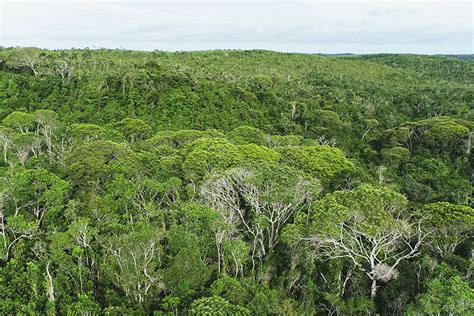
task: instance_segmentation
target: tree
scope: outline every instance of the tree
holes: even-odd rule
[[[367,119],[365,123],[365,130],[361,138],[361,140],[365,140],[364,139],[375,126],[376,128],[379,124],[379,122],[375,119]]]
[[[398,167],[400,163],[405,163],[409,161],[410,159],[411,154],[409,150],[403,147],[397,146],[395,147],[389,148],[382,151],[383,158],[390,164],[396,166],[394,167]]]
[[[209,280],[210,274],[210,270],[209,268],[202,259],[202,255],[199,249],[193,248],[184,248],[179,251],[177,255],[172,258],[164,273],[164,282],[168,291],[171,291],[172,294],[184,300],[193,297],[205,284]]]
[[[73,137],[80,141],[84,141],[88,142],[90,141],[102,139],[102,140],[106,139],[107,131],[106,129],[100,126],[93,124],[72,124],[71,128],[72,134]]]
[[[33,260],[27,263],[16,259],[11,259],[0,266],[0,291],[0,309],[2,313],[13,314],[20,314],[24,313],[33,314],[43,313],[46,307],[44,303],[45,299],[44,289],[42,285],[43,278],[39,268],[40,262]]]
[[[2,260],[7,261],[10,257],[11,252],[15,245],[22,240],[32,239],[34,237],[39,233],[37,224],[33,221],[28,220],[22,214],[10,216],[7,218],[5,214],[5,210],[0,206],[0,228],[3,241],[1,250],[1,254]]]
[[[367,185],[362,185],[350,191],[340,191],[327,195],[312,208],[310,225],[308,235],[303,239],[313,244],[316,253],[332,260],[340,258],[349,258],[357,268],[368,276],[371,281],[370,298],[376,298],[378,281],[388,282],[399,274],[396,268],[402,261],[416,256],[426,237],[422,229],[420,220],[415,220],[404,214],[407,203],[406,197],[386,188]]]
[[[101,188],[111,179],[118,174],[122,174],[129,177],[140,173],[140,162],[141,156],[133,152],[126,144],[118,144],[111,141],[103,141],[101,140],[82,144],[73,150],[66,159],[67,168],[66,169],[66,175],[71,180],[74,185],[79,186],[84,189],[89,187],[96,188]]]
[[[144,303],[150,296],[153,290],[160,290],[164,289],[163,278],[160,268],[162,259],[162,248],[160,244],[164,234],[161,230],[143,223],[136,223],[134,231],[118,236],[113,236],[104,240],[102,244],[106,252],[104,270],[112,282],[118,287],[123,290],[129,301],[140,303]]]
[[[284,147],[278,150],[282,155],[282,160],[289,165],[301,170],[302,170],[311,176],[317,178],[325,183],[346,171],[352,170],[354,168],[354,164],[348,160],[339,149],[325,145],[321,146],[289,147]]]
[[[285,136],[277,135],[266,135],[265,141],[266,145],[270,147],[270,148],[280,146],[300,146],[303,140],[303,137],[299,135],[283,135]]]
[[[14,51],[9,60],[8,63],[15,67],[26,67],[30,69],[33,73],[35,77],[37,77],[48,72],[52,73],[52,69],[49,68],[48,61],[52,56],[52,52],[45,51],[35,48],[21,48],[20,50]]]
[[[94,227],[89,218],[83,217],[68,216],[67,219],[73,222],[68,226],[66,231],[57,232],[48,236],[48,252],[39,254],[42,256],[42,261],[46,263],[45,270],[45,286],[47,291],[49,304],[52,308],[61,309],[61,298],[70,295],[75,298],[84,294],[89,294],[97,283],[97,277],[103,274],[103,270],[98,271],[98,267],[101,263],[96,253],[97,249],[95,243],[99,236],[98,229]]]
[[[273,150],[266,147],[253,144],[248,144],[244,145],[239,145],[238,148],[242,154],[244,160],[248,162],[249,161],[263,162],[274,163],[278,162],[281,158],[281,156],[278,152]]]
[[[133,143],[138,140],[142,140],[148,136],[152,130],[150,126],[143,121],[139,119],[129,118],[125,118],[120,121],[114,124],[115,128],[123,133],[131,143]]]
[[[452,204],[448,202],[437,202],[435,203],[425,204],[421,210],[426,218],[426,225],[433,231],[429,238],[430,242],[430,247],[442,258],[452,255],[455,251],[456,247],[471,237],[474,226],[474,209],[468,206]]]
[[[31,154],[36,155],[40,153],[41,147],[41,139],[37,134],[29,132],[18,134],[13,137],[13,148],[18,160],[22,166],[24,166]]]
[[[469,168],[466,160],[453,163],[441,158],[425,158],[422,156],[417,159],[416,163],[410,163],[403,166],[407,180],[410,179],[403,188],[404,192],[414,200],[418,202],[423,202],[448,201],[457,204],[469,204],[469,200],[472,194],[472,185],[466,175],[464,168]],[[418,192],[415,190],[416,186],[420,186],[422,191],[427,189],[426,196],[424,199],[416,200],[415,198]]]
[[[193,302],[191,307],[190,314],[193,315],[246,315],[250,315],[250,311],[242,306],[230,304],[229,302],[222,298],[218,296],[209,297],[201,298]]]
[[[263,145],[265,141],[265,134],[260,130],[256,128],[247,126],[240,126],[232,130],[228,135],[227,133],[227,138],[233,141],[234,143],[242,145],[249,144]]]
[[[458,146],[461,140],[467,138],[470,132],[465,122],[447,117],[437,117],[418,122],[418,128],[423,129],[423,135],[424,141],[428,146],[433,147],[440,146],[446,148],[449,146]]]
[[[90,218],[80,217],[73,220],[73,222],[68,226],[68,230],[67,232],[74,246],[72,254],[78,257],[77,260],[79,275],[80,294],[85,293],[85,283],[82,271],[85,270],[88,274],[90,276],[96,260],[93,247],[93,241],[98,237],[98,229],[91,224]]]
[[[12,137],[13,139],[14,132],[12,129],[1,126],[0,127],[0,143],[2,147],[3,155],[3,159],[5,163],[8,163],[8,149],[12,146],[13,142]]]
[[[15,174],[10,181],[8,194],[15,207],[14,214],[17,215],[19,211],[26,211],[33,216],[40,227],[44,217],[48,214],[53,218],[57,216],[59,212],[63,209],[65,200],[69,189],[69,183],[44,169],[30,169]]]
[[[474,308],[474,291],[470,285],[459,278],[459,276],[454,276],[448,279],[434,279],[428,282],[428,288],[427,292],[419,296],[416,305],[410,309],[414,314],[445,315],[469,315]]]
[[[236,229],[233,225],[232,219],[226,218],[216,210],[200,204],[188,203],[179,208],[177,224],[170,228],[169,239],[169,245],[172,252],[177,253],[184,248],[198,247],[205,256],[205,260],[213,259],[217,256],[217,263],[218,273],[231,273],[238,274],[243,271],[238,250],[232,248],[238,240]],[[231,260],[226,255],[233,256]],[[247,251],[244,255],[247,256]]]
[[[86,294],[80,294],[77,299],[75,303],[70,305],[67,309],[68,314],[73,315],[78,315],[76,314],[85,315],[94,315],[99,314],[101,310],[100,306],[92,297],[92,293],[88,293]]]
[[[74,68],[75,67],[68,62],[69,61],[63,60],[56,60],[52,63],[54,64],[53,69],[54,73],[59,74],[62,79],[66,79],[69,81],[75,77]]]
[[[242,225],[243,229],[253,242],[252,251],[253,268],[255,268],[255,258],[263,259],[267,255],[271,253],[274,247],[278,244],[280,233],[284,226],[292,217],[295,213],[305,208],[319,192],[319,183],[315,180],[306,178],[295,170],[286,166],[261,164],[251,168],[240,167],[231,169],[223,174],[212,177],[203,184],[200,191],[200,196],[206,204],[222,213],[227,220]]]
[[[47,148],[49,154],[52,154],[54,132],[58,127],[59,122],[58,121],[58,114],[51,110],[37,110],[35,113],[35,120],[37,124],[37,132],[43,135]]]
[[[222,277],[213,282],[211,286],[211,294],[219,296],[227,300],[233,304],[241,304],[248,301],[251,297],[247,290],[244,287],[237,279],[227,276],[222,276]]]
[[[158,132],[156,135],[142,142],[142,147],[147,149],[160,146],[167,145],[176,148],[182,148],[187,145],[198,139],[203,138],[224,138],[224,134],[219,131],[212,129],[203,131],[199,130],[189,130],[167,131]]]
[[[182,168],[187,178],[194,182],[200,182],[206,175],[214,170],[223,170],[235,166],[243,159],[242,155],[237,146],[224,139],[216,138],[200,138],[186,146],[182,151],[185,158]]]
[[[6,117],[4,118],[2,122],[4,126],[11,128],[18,131],[22,133],[26,133],[33,130],[34,128],[35,119],[34,115],[22,112],[15,111],[10,114]]]
[[[404,143],[410,149],[414,149],[420,146],[432,149],[437,152],[443,152],[451,151],[458,154],[463,154],[462,145],[464,141],[468,140],[470,134],[469,123],[465,121],[445,116],[439,116],[412,122],[404,123],[395,130],[389,132],[390,138],[392,142]]]

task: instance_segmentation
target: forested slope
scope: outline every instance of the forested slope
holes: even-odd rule
[[[328,56],[261,51],[153,52],[84,49],[55,51],[4,48],[0,50],[0,142],[2,153],[0,164],[0,312],[7,314],[208,314],[328,314],[467,314],[473,309],[472,252],[474,220],[472,201],[474,102],[474,63],[441,56],[396,55]]]

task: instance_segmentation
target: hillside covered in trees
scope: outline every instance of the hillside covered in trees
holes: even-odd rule
[[[474,63],[448,57],[408,55],[327,56],[260,51],[152,52],[82,49],[51,51],[29,48],[1,48],[0,59],[0,314],[101,315],[330,315],[405,314],[470,315],[474,309],[473,248],[474,209],[473,198]]]

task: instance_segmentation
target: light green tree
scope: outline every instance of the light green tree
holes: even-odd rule
[[[474,229],[474,209],[468,206],[462,205],[458,205],[447,202],[437,202],[435,203],[425,204],[422,209],[423,214],[426,218],[426,226],[431,232],[429,239],[429,247],[432,249],[442,258],[453,254],[457,246],[470,238]]]
[[[130,142],[131,143],[141,140],[147,137],[151,132],[152,128],[142,120],[133,118],[124,118],[124,119],[114,124],[114,127],[125,135]]]
[[[27,113],[16,111],[14,112],[13,112],[3,119],[3,125],[18,131],[22,133],[26,133],[34,130],[35,122],[35,116]]]
[[[470,285],[462,280],[459,276],[454,276],[447,279],[434,279],[428,282],[427,288],[428,286],[427,292],[419,296],[416,304],[410,307],[408,313],[410,315],[471,315],[474,308],[474,291]]]

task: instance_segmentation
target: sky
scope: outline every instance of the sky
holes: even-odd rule
[[[261,0],[159,1],[135,1],[86,0],[78,1],[40,1],[0,0],[0,46],[8,47],[12,46],[37,47],[54,49],[71,48],[121,48],[139,50],[160,50],[169,51],[223,49],[264,49],[288,52],[317,53],[371,53],[468,54],[473,53],[473,1],[425,1],[421,0],[401,1],[358,1]]]

